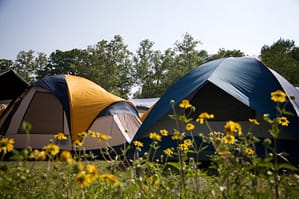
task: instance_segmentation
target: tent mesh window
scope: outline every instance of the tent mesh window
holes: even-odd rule
[[[205,112],[210,114],[214,114],[215,118],[212,121],[226,121],[230,120],[237,121],[248,121],[249,118],[255,118],[255,111],[249,107],[237,100],[232,96],[228,94],[224,91],[218,87],[211,83],[208,83],[201,88],[192,98],[190,103],[196,107],[196,111],[191,114],[191,117],[196,119],[200,113]]]
[[[31,134],[56,134],[59,132],[63,132],[64,120],[63,116],[64,112],[61,104],[57,97],[50,93],[46,92],[37,92],[33,97],[31,102],[27,109],[25,114],[23,120],[28,122],[32,125]],[[18,133],[25,133],[20,127]]]

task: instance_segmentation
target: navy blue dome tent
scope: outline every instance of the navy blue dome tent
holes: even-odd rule
[[[194,119],[202,112],[214,113],[215,118],[209,122],[213,130],[222,131],[226,121],[231,120],[240,123],[245,133],[251,125],[248,121],[249,118],[255,118],[262,124],[250,130],[256,136],[262,139],[270,136],[269,131],[269,126],[263,120],[263,114],[269,114],[270,118],[274,118],[276,114],[275,104],[271,99],[270,93],[278,90],[282,90],[288,95],[290,103],[288,103],[286,109],[295,115],[287,117],[290,122],[289,126],[282,128],[279,138],[278,146],[280,151],[288,152],[290,160],[298,162],[299,158],[299,150],[298,146],[299,142],[299,121],[298,117],[299,111],[299,94],[298,90],[279,74],[266,66],[261,62],[254,58],[246,57],[234,58],[230,57],[216,60],[206,63],[192,70],[172,85],[152,108],[143,122],[136,134],[133,140],[140,140],[146,143],[150,142],[149,138],[149,132],[159,132],[160,129],[166,129],[171,133],[176,126],[175,121],[169,118],[169,114],[172,114],[171,100],[175,101],[176,110],[179,111],[178,105],[183,99],[188,99],[192,105],[196,107],[196,112],[191,115]],[[171,135],[161,141],[160,145],[160,154],[166,148],[173,146],[174,141],[171,139]],[[207,154],[214,153],[211,146],[200,156],[200,160],[208,160]],[[196,130],[205,134],[209,133],[209,129],[201,125],[196,127]],[[263,154],[263,149],[258,149],[257,153]],[[200,141],[198,136],[197,140]]]

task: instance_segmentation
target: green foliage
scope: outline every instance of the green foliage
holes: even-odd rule
[[[299,85],[299,81],[298,77],[299,73],[299,47],[296,46],[294,41],[290,40],[280,39],[278,41],[274,42],[271,46],[265,45],[262,47],[260,56],[262,61],[263,62],[268,66],[276,71],[286,78],[289,81],[296,86],[298,86]]]
[[[111,41],[106,40],[102,40],[93,45],[89,46],[85,49],[73,49],[65,51],[57,50],[53,52],[48,56],[43,53],[36,53],[32,50],[19,52],[15,61],[0,59],[0,71],[13,69],[29,83],[34,82],[48,75],[63,74],[69,74],[81,76],[91,80],[98,84],[108,91],[119,96],[126,98],[132,96],[139,98],[146,98],[159,97],[176,81],[192,69],[206,62],[217,59],[227,57],[240,57],[246,54],[238,50],[228,50],[220,48],[216,54],[209,55],[207,51],[199,49],[201,42],[193,38],[190,33],[185,33],[181,41],[176,41],[173,47],[163,51],[154,49],[154,42],[147,39],[141,41],[136,52],[131,52],[120,35],[115,35]],[[299,86],[299,81],[298,77],[299,73],[298,67],[299,63],[299,49],[292,40],[280,39],[270,46],[264,45],[261,49],[261,53],[260,58],[266,65],[275,70],[296,86]]]
[[[222,58],[231,57],[240,57],[245,56],[245,54],[239,50],[226,50],[222,48],[218,50],[217,54],[214,54],[208,57],[207,61],[210,61]]]
[[[272,137],[263,141],[265,146],[268,150],[264,157],[259,157],[255,152],[255,144],[260,141],[250,132],[244,133],[238,123],[229,120],[224,127],[224,132],[214,132],[208,120],[213,118],[212,114],[200,114],[199,125],[208,125],[211,132],[204,135],[200,133],[203,143],[199,145],[192,136],[200,131],[195,127],[193,119],[188,116],[196,109],[187,100],[183,100],[179,105],[180,110],[176,110],[175,104],[172,99],[173,113],[169,115],[177,124],[172,132],[162,129],[158,132],[152,132],[148,135],[151,141],[148,145],[149,150],[144,151],[145,144],[139,141],[134,141],[135,148],[132,160],[127,158],[126,153],[133,148],[127,146],[119,155],[109,144],[110,137],[102,133],[89,131],[78,134],[80,139],[75,142],[73,155],[67,151],[59,151],[60,140],[67,139],[62,132],[55,135],[48,145],[41,150],[34,150],[29,147],[19,152],[13,149],[13,139],[0,138],[0,153],[2,157],[0,164],[0,194],[1,198],[130,198],[205,198],[209,199],[224,198],[296,198],[299,193],[299,185],[298,168],[286,162],[278,163],[277,158],[283,154],[277,150],[275,145],[280,132],[281,121],[277,119],[283,117],[287,111],[283,110],[285,98],[272,98],[277,101],[277,118],[271,119],[266,116],[265,121],[271,124],[270,132]],[[84,147],[84,141],[89,136],[101,142],[105,142],[107,147],[99,149],[104,161],[95,161],[93,156],[87,153]],[[208,145],[212,145],[216,152],[210,156],[210,166],[203,167],[201,162],[197,160],[198,155],[204,151]],[[163,139],[167,136],[171,136],[172,142],[176,143],[175,147],[163,150],[163,154],[157,155],[162,145]],[[14,161],[2,161],[8,152]],[[29,133],[31,126],[25,122],[22,127]],[[252,120],[252,125],[258,125],[258,121]],[[177,161],[168,161],[170,158]]]

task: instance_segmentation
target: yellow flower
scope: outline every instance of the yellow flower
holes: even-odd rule
[[[6,138],[4,137],[0,139],[0,152],[3,152],[5,155],[7,152],[11,152],[14,148],[14,139],[12,138]]]
[[[226,134],[228,134],[232,135],[233,133],[237,133],[239,136],[242,135],[242,129],[240,124],[232,121],[230,120],[231,121],[227,121],[224,127],[224,132],[225,130]]]
[[[164,150],[164,155],[165,153],[168,157],[169,156],[173,155],[173,150],[170,148],[168,148]]]
[[[93,180],[98,177],[98,171],[96,167],[94,165],[88,164],[86,167],[86,173],[90,175],[92,180]]]
[[[180,108],[184,108],[185,109],[193,107],[192,106],[189,102],[189,100],[185,100],[187,99],[183,100],[182,101],[179,105]]]
[[[79,140],[75,140],[73,143],[74,147],[82,147],[83,146],[83,142],[82,142]]]
[[[106,173],[99,176],[99,178],[100,180],[105,182],[106,184],[110,186],[111,185],[118,187],[120,183],[117,177],[117,176],[110,174]]]
[[[99,132],[96,133],[96,134],[100,141],[106,141],[112,138],[111,136],[104,134],[103,134]]]
[[[74,170],[77,172],[83,171],[84,167],[85,166],[81,163],[83,162],[78,162],[78,163],[74,165]]]
[[[39,160],[43,161],[44,160],[46,159],[46,155],[44,151],[40,151],[36,149],[32,151],[29,156],[30,159]]]
[[[218,151],[217,154],[223,156],[227,156],[231,155],[231,152],[229,151],[223,150],[225,151]]]
[[[133,142],[134,146],[139,147],[143,147],[143,143],[139,141],[135,141]]]
[[[190,139],[186,139],[186,141],[185,139],[183,143],[188,146],[192,146],[192,140]]]
[[[54,136],[57,140],[67,140],[67,137],[63,134],[65,133],[60,132]]]
[[[185,128],[186,128],[187,131],[191,131],[196,127],[191,123],[187,123]]]
[[[214,115],[213,114],[209,114],[206,112],[204,112],[200,114],[196,120],[196,122],[201,123],[199,124],[203,124],[205,120],[209,119],[213,119],[214,117]]]
[[[222,139],[221,136],[221,132],[215,131],[211,132],[209,133],[211,134],[209,134],[212,141],[215,146],[219,146],[217,145],[221,144]]]
[[[254,155],[255,153],[255,151],[254,150],[250,148],[246,148],[245,151],[246,154],[250,155]]]
[[[62,151],[60,155],[60,160],[64,162],[67,162],[68,164],[72,164],[73,162],[72,156],[70,152],[68,151]]]
[[[283,126],[288,126],[289,122],[287,118],[285,117],[277,117],[276,119],[278,123],[279,124]]]
[[[95,132],[91,130],[88,130],[88,135],[90,135],[92,137],[97,137]]]
[[[43,147],[43,149],[47,155],[52,156],[54,156],[58,154],[59,152],[59,146],[52,143],[48,144],[48,145]]]
[[[168,131],[165,129],[161,129],[160,132],[161,135],[164,136],[168,136]]]
[[[160,183],[156,176],[150,176],[148,179],[148,183],[153,185],[157,187],[161,184]]]
[[[174,131],[174,132],[171,138],[173,139],[171,140],[180,140],[181,138],[181,133],[178,131]]]
[[[223,143],[228,144],[235,144],[235,137],[233,135],[227,134],[229,135],[224,136],[222,140],[223,140]]]
[[[161,135],[160,135],[155,132],[151,132],[149,135],[149,138],[156,141],[161,141]]]
[[[180,146],[178,148],[182,151],[188,151],[189,150],[189,146],[187,144],[183,143],[178,145]]]
[[[80,133],[78,133],[78,136],[80,140],[86,137],[87,135],[88,134],[84,131]]]
[[[184,140],[182,144],[179,144],[179,149],[183,151],[188,151],[190,147],[191,145],[192,147],[192,141],[189,139],[185,139],[187,140]]]
[[[271,92],[271,100],[275,102],[282,103],[284,103],[286,101],[286,97],[287,97],[286,93],[280,90],[275,90],[277,91]]]
[[[87,172],[84,171],[82,171],[78,173],[75,178],[76,185],[80,188],[83,188],[89,186],[89,185],[92,181],[91,176],[85,173]]]
[[[39,155],[39,159],[37,160],[42,160],[40,161],[46,160],[46,155],[45,151],[40,151]]]
[[[236,131],[235,132],[239,135],[237,136],[241,136],[243,134],[241,125],[238,123],[235,124]]]
[[[249,119],[249,122],[255,125],[259,125],[260,123],[255,119]]]

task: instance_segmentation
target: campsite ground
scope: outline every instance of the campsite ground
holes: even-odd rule
[[[179,169],[176,169],[177,165],[173,162],[161,164],[153,162],[143,162],[143,165],[139,165],[139,160],[125,170],[119,168],[120,162],[97,161],[81,161],[82,165],[75,163],[69,164],[59,161],[1,161],[0,188],[0,196],[7,198],[109,198],[115,198],[120,196],[126,198],[141,198],[145,197],[154,198],[174,198],[178,197],[185,198],[225,198],[226,187],[221,185],[221,175],[207,174],[206,170],[198,169],[194,173],[194,166],[186,165],[186,172],[185,181],[181,182]],[[254,172],[244,174],[243,179],[233,179],[241,184],[235,186],[231,183],[233,189],[230,195],[234,198],[239,198],[241,194],[248,194],[241,198],[275,198],[274,187],[274,182],[270,172],[267,177],[262,175],[254,177],[248,175],[254,175]],[[279,198],[296,198],[299,194],[299,175],[292,173],[280,175]],[[83,171],[92,175],[97,175],[97,179],[95,180],[83,175],[80,177],[77,176]],[[180,191],[180,183],[184,183],[184,191]]]

